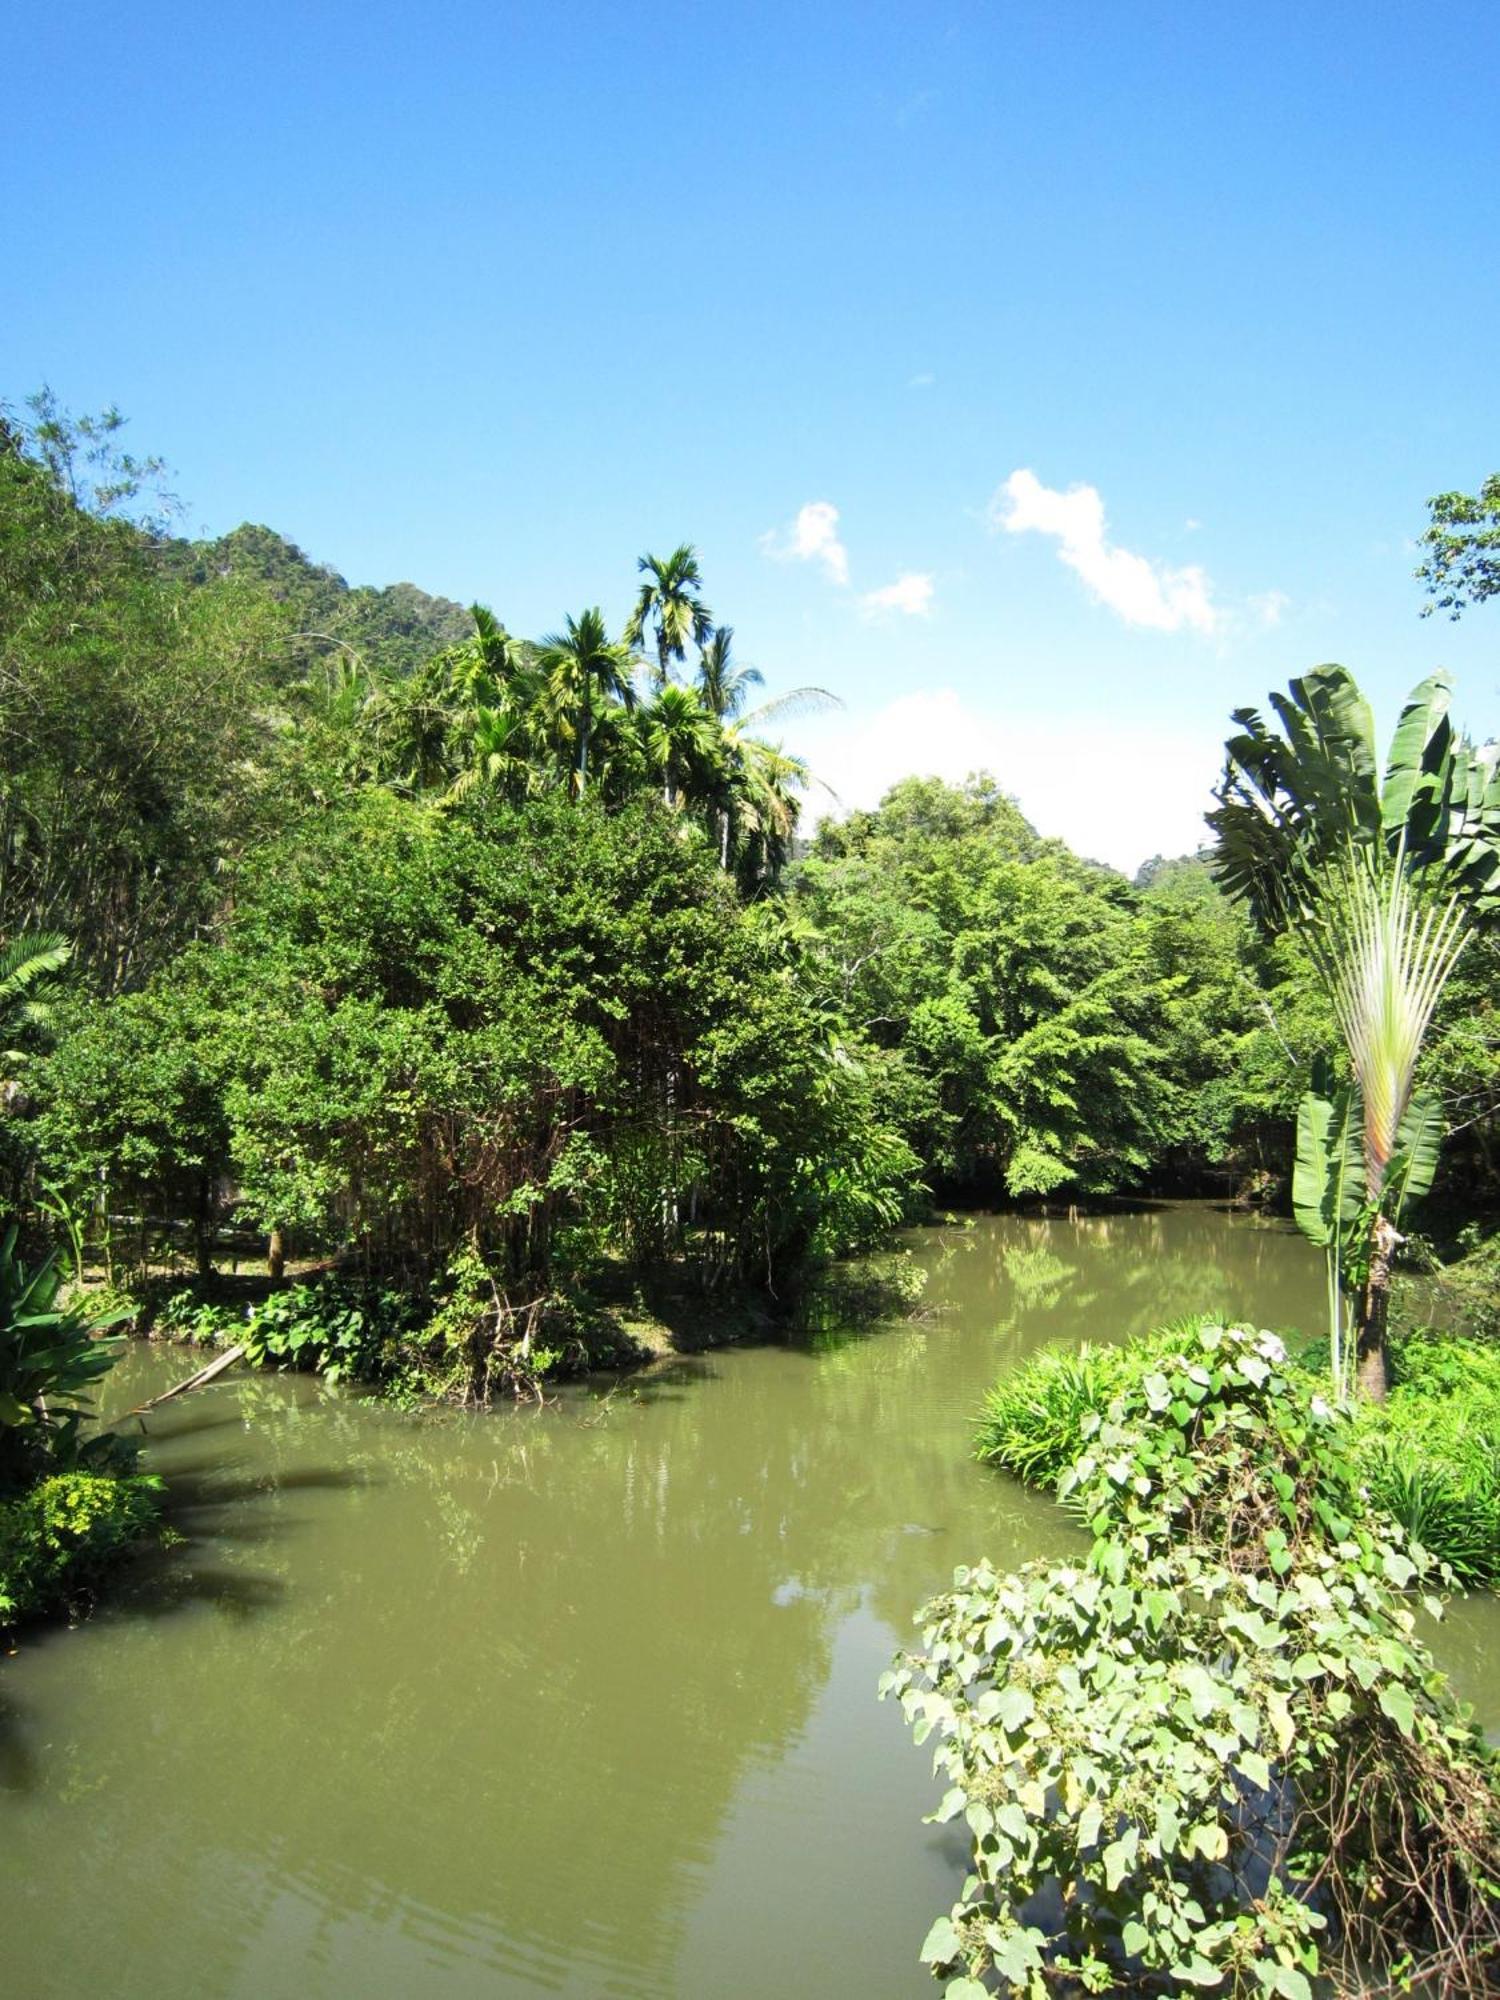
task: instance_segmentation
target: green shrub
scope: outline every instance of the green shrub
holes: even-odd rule
[[[1352,1412],[1349,1449],[1371,1505],[1385,1512],[1468,1585],[1500,1580],[1500,1349],[1481,1340],[1410,1329],[1394,1338],[1391,1351],[1394,1386],[1385,1405],[1358,1404]],[[1037,1486],[1053,1486],[1082,1449],[1087,1418],[1101,1418],[1115,1397],[1136,1386],[1178,1343],[1191,1320],[1120,1346],[1094,1345],[1043,1350],[989,1391],[977,1428],[975,1456]],[[1311,1350],[1303,1363],[1287,1360],[1287,1371],[1307,1394],[1317,1393],[1321,1378]]]
[[[1058,1990],[1312,1997],[1314,1981],[1353,1995],[1395,1984],[1453,1996],[1490,1994],[1500,1958],[1500,1768],[1418,1639],[1407,1588],[1434,1575],[1433,1560],[1365,1506],[1348,1423],[1291,1371],[1277,1336],[1203,1325],[1081,1421],[1083,1448],[1059,1491],[1093,1528],[1093,1549],[1083,1562],[1029,1565],[1007,1578],[981,1563],[920,1614],[923,1652],[900,1658],[885,1680],[949,1783],[936,1820],[968,1820],[971,1867],[957,1904],[933,1925],[921,1954],[954,2000],[976,2000],[996,1989],[1042,2000]]]
[[[1044,1348],[993,1387],[986,1396],[976,1438],[975,1456],[982,1462],[1001,1467],[1033,1486],[1054,1486],[1082,1448],[1084,1418],[1102,1415],[1116,1395],[1139,1383],[1144,1374],[1202,1322],[1190,1319],[1121,1345],[1085,1343],[1076,1348]]]
[[[99,1322],[79,1309],[58,1304],[62,1281],[55,1252],[29,1269],[17,1254],[18,1227],[12,1222],[0,1238],[0,1492],[22,1484],[50,1463],[75,1463],[92,1447],[79,1437],[79,1426],[90,1409],[84,1395],[113,1364],[117,1349],[95,1337]]]
[[[75,1611],[84,1603],[103,1570],[127,1548],[150,1532],[158,1514],[160,1482],[144,1475],[70,1471],[51,1475],[15,1498],[0,1501],[0,1624],[7,1625],[55,1610]]]

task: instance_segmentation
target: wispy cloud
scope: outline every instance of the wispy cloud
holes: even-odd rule
[[[1286,610],[1290,608],[1291,600],[1286,593],[1274,589],[1250,597],[1247,601],[1249,609],[1263,628],[1273,628],[1279,625]]]
[[[820,563],[831,580],[841,586],[847,585],[849,577],[847,552],[838,534],[839,510],[829,501],[813,501],[802,506],[788,530],[769,532],[760,538],[760,548],[773,559],[813,561]]]
[[[877,617],[892,613],[925,618],[931,611],[934,593],[934,576],[929,573],[904,573],[891,584],[860,597],[860,607],[867,616]]]
[[[989,505],[990,526],[1011,533],[1037,532],[1057,539],[1059,558],[1076,572],[1093,595],[1127,623],[1169,632],[1189,628],[1211,635],[1221,630],[1221,614],[1211,601],[1212,585],[1201,566],[1174,568],[1114,544],[1107,538],[1104,502],[1096,487],[1080,484],[1063,491],[1047,487],[1028,469],[1016,469],[996,492]]]
[[[916,389],[923,389],[932,387],[937,379],[932,371],[920,371],[909,378],[908,387]]]

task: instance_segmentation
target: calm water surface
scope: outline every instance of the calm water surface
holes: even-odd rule
[[[1314,1252],[1285,1230],[1188,1206],[1074,1223],[1005,1218],[914,1235],[932,1318],[859,1337],[685,1358],[626,1384],[577,1391],[546,1411],[416,1419],[302,1380],[258,1378],[216,1386],[149,1419],[149,1464],[166,1478],[182,1548],[136,1573],[123,1599],[80,1630],[33,1637],[0,1670],[0,1918],[7,1992],[22,2000],[374,2000],[561,1995],[917,2000],[935,1990],[913,1959],[962,1872],[962,1844],[920,1821],[937,1797],[929,1762],[873,1687],[921,1600],[981,1553],[1005,1565],[1070,1545],[1059,1511],[967,1461],[971,1417],[987,1383],[1045,1341],[1121,1336],[1202,1305],[1276,1325],[1317,1325],[1322,1273]],[[1464,1691],[1500,1723],[1495,1605],[1461,1604],[1440,1645]],[[182,1354],[135,1354],[119,1392],[133,1403],[182,1372]]]

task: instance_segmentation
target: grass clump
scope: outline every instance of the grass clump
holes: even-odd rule
[[[1144,1375],[1201,1324],[1191,1319],[1161,1328],[1124,1344],[1085,1342],[1075,1348],[1051,1347],[1040,1351],[987,1392],[976,1435],[975,1456],[982,1462],[1001,1467],[1031,1486],[1054,1487],[1081,1451],[1086,1418],[1102,1416],[1117,1395],[1138,1385]]]
[[[1415,1329],[1393,1343],[1394,1386],[1384,1406],[1362,1405],[1354,1412],[1353,1454],[1373,1503],[1397,1520],[1407,1533],[1448,1564],[1464,1583],[1490,1583],[1500,1579],[1500,1347],[1472,1338]]]

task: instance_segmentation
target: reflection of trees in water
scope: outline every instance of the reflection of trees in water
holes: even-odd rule
[[[0,1818],[13,1863],[0,1880],[0,1916],[36,1989],[221,1993],[253,1980],[273,1991],[294,1953],[301,1992],[365,1991],[377,1951],[386,1990],[412,1990],[465,1957],[486,1992],[524,1959],[526,1983],[580,1984],[583,1990],[658,1991],[668,1981],[679,1933],[746,1773],[786,1755],[807,1726],[841,1619],[864,1598],[897,1636],[955,1563],[986,1554],[1005,1565],[1068,1543],[1069,1527],[1049,1502],[968,1461],[971,1417],[993,1376],[1044,1340],[1113,1337],[1235,1292],[1275,1324],[1296,1287],[1317,1300],[1316,1258],[1303,1277],[1284,1237],[1169,1208],[1141,1216],[995,1220],[916,1238],[935,1315],[836,1344],[700,1356],[537,1413],[411,1417],[304,1380],[252,1378],[168,1407],[147,1422],[188,1545],[142,1580],[133,1606],[13,1661],[9,1685],[30,1755],[6,1766],[17,1782]],[[186,1371],[175,1355],[151,1360],[134,1400]],[[848,1809],[859,1810],[859,1773],[848,1773]]]
[[[1017,1216],[983,1218],[965,1231],[932,1232],[937,1241],[916,1251],[932,1270],[928,1298],[944,1292],[953,1311],[987,1314],[1004,1335],[1010,1363],[1047,1341],[1123,1339],[1189,1313],[1215,1311],[1286,1329],[1316,1325],[1318,1310],[1316,1255],[1283,1228],[1200,1205],[1164,1206],[1144,1211],[1068,1218]]]
[[[430,1920],[435,1933],[530,1959],[624,1965],[654,1988],[746,1766],[786,1754],[826,1676],[831,1632],[873,1573],[888,1575],[900,1628],[934,1576],[911,1557],[942,1491],[888,1451],[894,1410],[921,1369],[920,1341],[896,1338],[866,1373],[826,1373],[811,1356],[775,1351],[692,1366],[643,1384],[635,1396],[508,1419],[410,1420],[299,1384],[257,1380],[151,1426],[188,1547],[139,1588],[134,1606],[54,1652],[76,1754],[50,1747],[32,1774],[22,1875],[46,1882],[53,1963],[114,1991],[84,1931],[146,1934],[159,1990],[225,1990],[297,1910],[306,1946],[336,1960],[372,1924]],[[71,1868],[56,1855],[57,1821],[85,1769],[92,1785],[86,1814],[67,1813]],[[250,1422],[217,1430],[231,1399]],[[88,1926],[75,1899],[93,1875]],[[976,1476],[956,1458],[949,1479]]]

